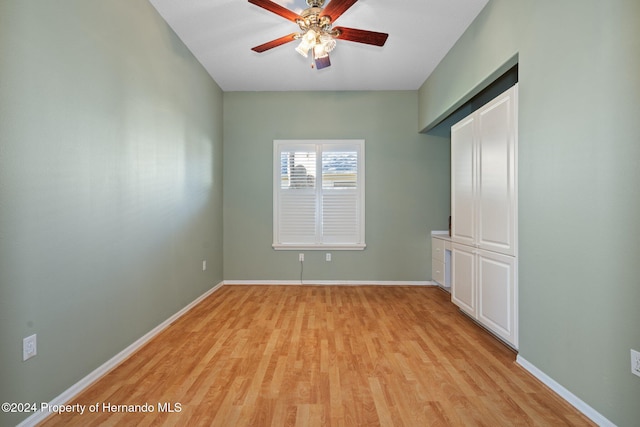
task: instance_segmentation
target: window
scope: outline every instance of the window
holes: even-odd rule
[[[274,145],[274,237],[273,248],[278,249],[343,249],[360,250],[365,248],[364,233],[364,140],[275,140]]]

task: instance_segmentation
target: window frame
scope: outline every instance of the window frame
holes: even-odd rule
[[[365,139],[348,139],[332,140],[274,140],[273,151],[273,238],[272,247],[276,250],[362,250],[366,249],[365,236]],[[322,196],[326,192],[336,192],[345,190],[324,188],[323,183],[322,166],[317,170],[314,179],[315,185],[313,190],[316,195],[316,213],[315,222],[316,228],[315,239],[313,243],[290,242],[282,241],[279,222],[280,196],[282,190],[282,174],[281,153],[292,150],[295,146],[302,147],[301,151],[316,152],[318,166],[322,164],[322,153],[334,151],[339,147],[344,147],[349,150],[355,150],[357,154],[356,201],[356,214],[355,241],[341,243],[324,241],[328,238],[322,233],[322,215],[317,213],[322,211]],[[284,191],[292,191],[288,189]]]

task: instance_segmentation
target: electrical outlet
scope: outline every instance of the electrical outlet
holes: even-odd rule
[[[325,255],[325,259],[328,263],[329,262],[332,260],[332,254],[330,253],[326,253]]]
[[[640,376],[640,352],[639,352],[635,350],[631,349],[631,370],[634,375]]]
[[[207,264],[206,260],[203,260],[202,263],[202,270],[205,271],[206,271],[207,265]]]
[[[304,262],[304,253],[299,253],[299,260],[300,262]]]
[[[23,362],[33,357],[37,354],[37,336],[38,335],[34,334],[30,336],[23,339]]]

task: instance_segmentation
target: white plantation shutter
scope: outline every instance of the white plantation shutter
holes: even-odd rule
[[[278,249],[364,249],[364,140],[319,141],[315,140],[292,141],[276,140],[274,144],[274,237],[273,248]]]
[[[278,174],[280,206],[278,220],[280,232],[280,239],[284,242],[288,242],[300,244],[314,244],[316,240],[316,230],[317,216],[316,207],[317,197],[315,189],[315,181],[312,177],[316,176],[316,168],[317,160],[315,148],[311,147],[291,147],[280,154],[280,170]]]
[[[300,191],[293,194],[289,191],[282,191],[281,196],[279,221],[280,225],[280,241],[287,242],[305,244],[314,244],[316,240],[316,198],[315,194],[305,191],[303,195]]]
[[[357,242],[359,238],[359,209],[356,191],[350,191],[351,194],[332,194],[329,192],[323,196],[323,237],[325,243],[334,243],[345,244]]]

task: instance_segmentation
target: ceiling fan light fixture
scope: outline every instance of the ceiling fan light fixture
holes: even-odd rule
[[[308,42],[304,39],[302,39],[302,40],[298,46],[295,50],[301,55],[304,57],[308,57],[308,52],[311,47]]]
[[[321,43],[324,47],[324,49],[327,53],[333,51],[333,50],[336,46],[336,40],[329,34],[322,34],[319,39]]]
[[[313,49],[314,55],[314,59],[318,59],[322,58],[327,57],[329,53],[326,49],[324,43],[320,43],[315,45]]]
[[[303,39],[307,41],[307,43],[311,46],[315,44],[318,34],[312,29],[310,29],[304,34]]]
[[[308,51],[316,46],[317,34],[314,30],[311,29],[304,33],[301,38],[301,41],[296,50],[299,53],[304,57],[308,57]]]

